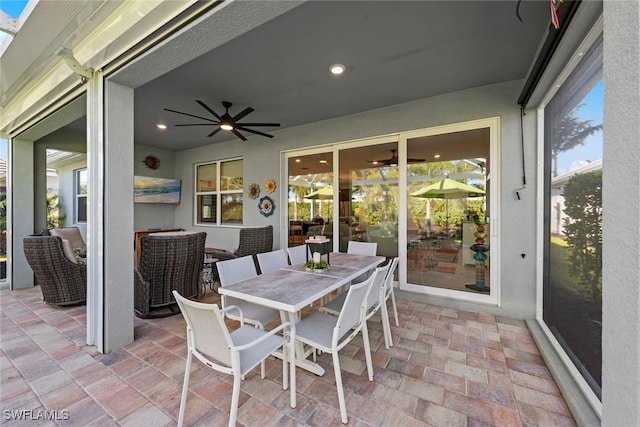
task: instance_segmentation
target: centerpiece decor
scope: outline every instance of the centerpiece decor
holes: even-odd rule
[[[308,261],[305,265],[305,270],[307,271],[320,272],[329,270],[330,266],[328,262],[321,260],[321,256],[320,252],[314,252],[313,255],[312,260]]]

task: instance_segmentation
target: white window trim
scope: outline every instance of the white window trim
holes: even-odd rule
[[[243,220],[239,223],[230,223],[228,224],[222,223],[222,215],[221,211],[222,201],[222,196],[226,194],[239,194],[244,195],[244,168],[243,171],[243,188],[240,190],[220,190],[221,178],[221,167],[223,163],[238,161],[243,161],[243,169],[244,163],[243,157],[232,158],[202,162],[194,164],[194,190],[193,205],[194,209],[193,214],[193,222],[195,226],[212,227],[241,227],[244,223],[244,196],[243,199]],[[198,222],[198,196],[213,195],[216,197],[216,219],[215,223],[209,222]],[[198,187],[198,166],[216,164],[216,191],[197,191]]]
[[[79,194],[79,187],[81,182],[80,175],[83,171],[88,173],[88,169],[86,168],[82,168],[74,170],[74,204],[73,217],[74,223],[79,224],[86,224],[88,218],[88,210],[87,206],[88,202],[88,190],[86,194]],[[84,222],[79,219],[79,206],[80,208],[79,199],[84,197],[85,201],[85,218]],[[88,176],[87,178],[87,186],[88,184]]]

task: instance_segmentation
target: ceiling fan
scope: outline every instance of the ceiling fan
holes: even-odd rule
[[[375,165],[384,166],[398,166],[398,158],[396,154],[397,149],[393,149],[389,151],[391,151],[392,155],[389,159],[376,160],[372,160],[366,161]],[[406,163],[420,163],[426,161],[426,159],[408,158]]]
[[[229,109],[233,103],[224,100],[222,104],[225,109],[225,113],[221,115],[218,114],[201,100],[195,101],[216,118],[213,119],[192,114],[178,111],[166,108],[163,110],[207,121],[209,123],[197,123],[177,124],[174,126],[215,126],[215,129],[206,136],[211,137],[222,130],[230,131],[236,135],[241,140],[245,141],[248,139],[238,131],[248,132],[270,138],[274,136],[266,133],[247,128],[247,126],[280,126],[280,123],[239,123],[240,120],[255,110],[250,107],[245,108],[244,110],[234,116],[229,115]]]

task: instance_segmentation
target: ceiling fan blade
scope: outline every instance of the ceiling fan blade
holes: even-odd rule
[[[243,110],[243,111],[239,113],[235,116],[232,119],[237,122],[237,121],[254,111],[254,109],[250,107],[248,107]]]
[[[215,123],[219,123],[212,119],[199,116],[187,113],[174,110],[170,109],[164,108],[165,111],[167,111],[175,113],[192,117],[204,120]]]
[[[237,123],[238,126],[272,126],[277,127],[282,126],[278,123]]]
[[[197,100],[195,101],[199,104],[209,112],[215,117],[219,120],[222,120],[220,116],[213,110],[202,101],[201,100]]]
[[[207,137],[211,137],[223,129],[220,128],[222,127],[218,127],[208,135],[207,136]]]
[[[232,129],[231,132],[233,133],[239,138],[244,141],[247,141],[247,138],[242,135],[237,129]],[[242,130],[247,130],[245,129],[244,129]]]
[[[269,138],[273,138],[273,135],[271,135],[258,131],[246,128],[243,126],[236,126],[236,128],[243,131],[248,132],[259,135],[264,136]]]
[[[426,160],[427,159],[412,158],[408,158],[407,161],[409,163],[416,163],[425,162]]]
[[[182,127],[187,126],[210,126],[213,124],[211,123],[196,123],[192,124],[175,124],[174,126]],[[214,124],[218,124],[220,123],[216,123]]]

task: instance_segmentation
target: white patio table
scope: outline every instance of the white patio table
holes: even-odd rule
[[[302,345],[295,342],[295,325],[299,311],[318,300],[382,263],[386,258],[379,256],[369,256],[341,253],[331,253],[331,267],[328,271],[316,272],[306,271],[303,264],[292,265],[233,284],[219,288],[218,293],[280,310],[282,318],[290,321],[292,325],[290,332],[291,348],[295,348],[296,364],[290,364],[291,404],[292,409],[296,406],[295,388],[296,384],[295,369],[296,365],[318,375],[324,375],[324,369],[316,363],[307,359]]]

